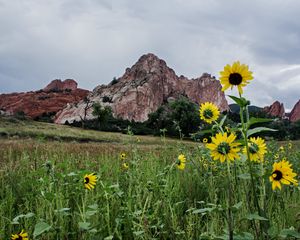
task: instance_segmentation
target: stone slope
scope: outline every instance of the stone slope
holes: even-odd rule
[[[22,93],[0,94],[0,110],[7,115],[13,115],[18,112],[24,112],[27,117],[34,119],[38,118],[44,115],[55,115],[58,111],[62,109],[69,103],[73,103],[78,102],[88,95],[89,91],[83,89],[77,88],[77,81],[70,79],[64,81],[58,80],[54,80],[45,88],[42,90]]]
[[[275,101],[272,105],[264,107],[263,110],[264,111],[268,114],[275,117],[283,118],[285,115],[285,111],[283,103],[278,102],[280,101]]]
[[[293,108],[290,114],[289,113],[289,118],[291,122],[295,122],[300,120],[300,98]]]
[[[221,86],[219,82],[208,74],[204,74],[200,77],[195,79],[189,79],[183,76],[178,77],[175,73],[173,69],[169,68],[165,62],[153,54],[145,54],[131,68],[127,68],[123,76],[113,80],[109,85],[101,85],[95,88],[88,96],[89,100],[93,102],[98,102],[104,106],[106,105],[111,106],[115,117],[142,122],[148,119],[148,114],[156,111],[159,106],[180,96],[185,96],[197,104],[208,101],[213,102],[222,110],[228,110],[228,105],[224,94],[221,90]],[[85,101],[82,101],[77,104],[70,104],[64,109],[57,113],[55,123],[63,124],[67,121],[70,123],[74,121],[79,121],[84,114]],[[87,113],[86,119],[93,119],[91,107]]]

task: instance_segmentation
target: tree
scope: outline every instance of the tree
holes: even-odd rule
[[[82,125],[82,128],[85,128],[85,124],[88,110],[93,106],[93,102],[87,97],[86,96],[83,100],[84,104],[85,104],[84,109],[84,114],[83,118],[82,116],[80,116]]]
[[[103,107],[100,103],[94,103],[92,107],[93,107],[93,110],[92,115],[96,117],[97,117],[98,122],[99,126],[99,129],[106,124],[110,116],[111,118],[112,114],[112,111],[111,107],[107,106]]]
[[[172,135],[183,134],[187,137],[189,134],[197,131],[200,124],[200,122],[198,106],[185,97],[182,97],[178,99],[158,108],[156,112],[149,114],[148,126],[153,128],[153,126],[158,134],[160,129],[167,129],[168,135]]]

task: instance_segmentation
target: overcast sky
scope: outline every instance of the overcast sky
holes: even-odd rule
[[[254,74],[255,79],[245,90],[246,96],[250,98],[252,103],[259,106],[269,105],[276,100],[283,102],[286,109],[291,109],[300,98],[300,23],[299,19],[300,1],[295,0],[191,0],[27,0],[0,0],[0,93],[36,90],[43,88],[53,79],[73,78],[78,82],[79,87],[91,90],[99,84],[107,84],[115,77],[120,77],[124,72],[126,67],[131,67],[141,55],[150,52],[165,60],[169,67],[173,68],[177,74],[191,78],[200,77],[204,71],[217,77],[225,64],[238,60],[249,65]],[[229,91],[225,94],[235,93]]]

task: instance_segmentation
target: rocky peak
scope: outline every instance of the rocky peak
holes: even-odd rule
[[[69,103],[74,103],[78,102],[88,95],[90,91],[78,88],[77,87],[77,82],[72,79],[67,79],[63,81],[57,79],[50,82],[43,90],[26,92],[27,93],[22,93],[0,94],[0,107],[1,111],[9,115],[12,115],[20,111],[24,112],[27,117],[34,119],[38,119],[44,116],[52,116],[65,107]]]
[[[209,74],[205,73],[201,77],[194,79],[189,79],[183,76],[178,77],[175,73],[173,69],[169,68],[164,60],[160,59],[152,53],[142,55],[139,59],[132,67],[126,69],[124,75],[117,79],[114,79],[110,84],[97,86],[89,96],[90,101],[99,103],[104,106],[110,106],[115,117],[142,122],[148,119],[148,114],[156,111],[159,107],[170,99],[176,99],[181,96],[185,96],[195,103],[199,104],[208,101],[215,103],[219,107],[221,111],[228,110],[228,104],[225,98],[224,92],[222,92],[220,82]],[[82,101],[76,105],[70,105],[56,115],[55,123],[61,123],[79,121],[84,113],[84,109],[85,103]],[[94,118],[90,109],[86,117],[88,119]]]
[[[66,90],[70,90],[72,91],[77,89],[77,85],[78,85],[76,81],[72,79],[67,79],[63,81],[59,79],[54,79],[56,80],[52,80],[43,90],[43,91],[48,92],[62,91]]]
[[[300,120],[300,98],[293,108],[289,116],[289,118],[291,122],[295,122],[299,120]]]
[[[263,110],[264,111],[268,114],[275,117],[283,118],[285,115],[285,111],[283,103],[278,102],[280,101],[275,101],[272,105],[264,107]]]

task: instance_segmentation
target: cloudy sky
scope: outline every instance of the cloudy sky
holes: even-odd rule
[[[225,64],[238,60],[247,64],[254,73],[255,79],[245,90],[246,96],[250,98],[252,103],[259,106],[269,105],[276,100],[282,101],[288,110],[300,99],[300,23],[299,18],[300,0],[240,0],[154,0],[150,1],[142,0],[0,0],[0,93],[36,90],[43,88],[50,81],[57,78],[61,79],[72,78],[77,80],[79,87],[91,90],[99,84],[107,84],[115,77],[120,77],[124,72],[126,67],[132,66],[142,54],[151,52],[166,61],[169,67],[173,68],[178,75],[184,75],[190,78],[199,77],[204,71],[216,76]]]

